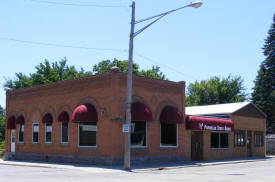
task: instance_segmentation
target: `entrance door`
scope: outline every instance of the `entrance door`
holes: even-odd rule
[[[12,130],[11,131],[11,152],[15,152],[15,134],[16,130],[14,129]]]
[[[202,161],[203,159],[203,132],[199,131],[194,131],[196,132],[192,132],[191,139],[191,160],[198,161]]]
[[[248,157],[252,157],[252,132],[251,131],[247,131],[247,155]]]

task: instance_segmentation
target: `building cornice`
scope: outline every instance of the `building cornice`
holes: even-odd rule
[[[54,89],[55,90],[61,89],[65,87],[70,87],[71,85],[75,85],[80,86],[89,83],[89,82],[106,81],[110,80],[116,75],[120,76],[121,80],[125,80],[127,79],[127,75],[128,74],[115,71],[113,71],[106,73],[102,74],[92,75],[74,79],[69,80],[65,80],[51,83],[33,86],[19,89],[15,90],[6,90],[6,96],[9,97],[16,96],[20,95],[37,93]],[[165,80],[160,80],[160,79],[144,77],[144,76],[133,75],[133,82],[142,83],[148,84],[153,86],[164,87],[184,88],[185,86],[185,82],[176,82]]]

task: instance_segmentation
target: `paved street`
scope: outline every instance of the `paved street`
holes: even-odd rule
[[[118,182],[129,182],[166,181],[188,181],[197,182],[208,181],[215,182],[219,181],[226,182],[232,181],[236,182],[245,181],[262,182],[266,180],[275,181],[275,160],[273,158],[262,161],[250,162],[244,163],[230,164],[190,167],[186,166],[180,167],[174,167],[171,169],[158,170],[154,169],[137,169],[132,172],[127,172],[122,170],[116,169],[85,167],[58,167],[54,168],[48,167],[31,167],[7,165],[0,164],[0,182],[64,182],[62,181],[71,182],[94,181]]]

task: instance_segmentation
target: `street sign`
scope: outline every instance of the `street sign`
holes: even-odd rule
[[[123,124],[122,131],[124,133],[128,133],[129,131],[129,125],[127,124]]]

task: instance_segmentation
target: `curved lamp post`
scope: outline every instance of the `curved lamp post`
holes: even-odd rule
[[[128,128],[128,132],[125,133],[125,139],[124,160],[124,169],[126,170],[130,170],[130,150],[131,130],[131,113],[132,93],[132,74],[133,54],[133,47],[134,47],[133,43],[134,37],[141,33],[142,32],[156,22],[165,16],[171,13],[187,7],[199,8],[202,4],[203,3],[199,1],[195,1],[189,4],[176,9],[171,10],[160,14],[136,21],[135,18],[135,1],[133,1],[131,6],[132,10],[131,27],[130,37],[129,48],[128,70],[127,76],[127,80],[126,101],[126,125]],[[135,24],[137,24],[145,21],[152,20],[150,19],[154,19],[153,21],[139,30],[135,32]]]

